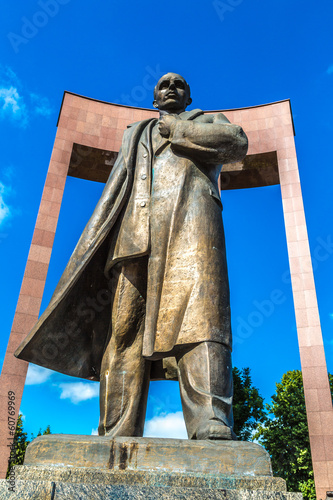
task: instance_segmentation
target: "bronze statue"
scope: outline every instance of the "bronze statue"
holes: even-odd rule
[[[217,183],[222,163],[242,160],[247,151],[247,138],[240,126],[231,124],[223,114],[205,114],[200,110],[184,111],[191,102],[189,85],[180,75],[168,73],[159,80],[154,90],[154,106],[160,110],[160,119],[149,119],[133,124],[124,133],[122,147],[99,202],[78,243],[47,308],[32,331],[16,352],[17,357],[70,375],[100,381],[100,413],[99,434],[115,436],[142,436],[149,383],[150,379],[165,377],[170,358],[176,360],[184,416],[189,439],[233,439],[231,337],[229,292],[221,202]]]

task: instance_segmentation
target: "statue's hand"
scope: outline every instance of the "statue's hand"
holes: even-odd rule
[[[160,118],[158,125],[159,129],[159,133],[160,133],[162,137],[169,138],[172,133],[174,127],[176,122],[180,119],[177,115],[167,114]]]

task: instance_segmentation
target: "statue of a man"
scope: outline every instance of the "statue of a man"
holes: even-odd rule
[[[247,152],[247,138],[240,126],[231,124],[223,114],[205,114],[200,110],[184,111],[191,101],[189,84],[179,75],[169,72],[159,80],[154,90],[154,107],[159,109],[160,117],[132,124],[124,133],[122,147],[99,202],[81,237],[47,308],[32,331],[16,352],[18,357],[67,374],[100,381],[100,413],[99,434],[115,436],[142,436],[149,383],[156,366],[171,357],[176,360],[184,417],[189,439],[233,439],[231,337],[229,291],[221,202],[217,183],[222,163],[242,160]]]

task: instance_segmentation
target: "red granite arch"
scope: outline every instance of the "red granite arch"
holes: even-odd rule
[[[289,99],[266,105],[223,111],[230,121],[243,127],[249,139],[249,151],[245,161],[236,164],[224,166],[220,180],[220,189],[230,189],[280,184],[281,190],[299,344],[302,368],[314,474],[318,498],[324,499],[328,490],[333,490],[333,412],[309,247],[294,139],[294,129]],[[8,444],[7,391],[15,391],[17,405],[21,402],[28,364],[13,357],[13,353],[37,320],[41,302],[67,175],[105,182],[120,148],[123,133],[128,124],[144,119],[158,116],[156,110],[128,107],[95,100],[74,94],[65,91],[58,122],[58,127],[18,302],[0,380],[0,474],[3,479],[7,470],[9,451]]]

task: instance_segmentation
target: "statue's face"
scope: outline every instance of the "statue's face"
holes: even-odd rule
[[[168,73],[159,80],[155,88],[154,95],[155,99],[153,103],[154,107],[160,110],[167,111],[170,113],[179,113],[185,110],[186,108],[192,101],[190,97],[190,90],[184,78],[179,75],[172,73]]]

